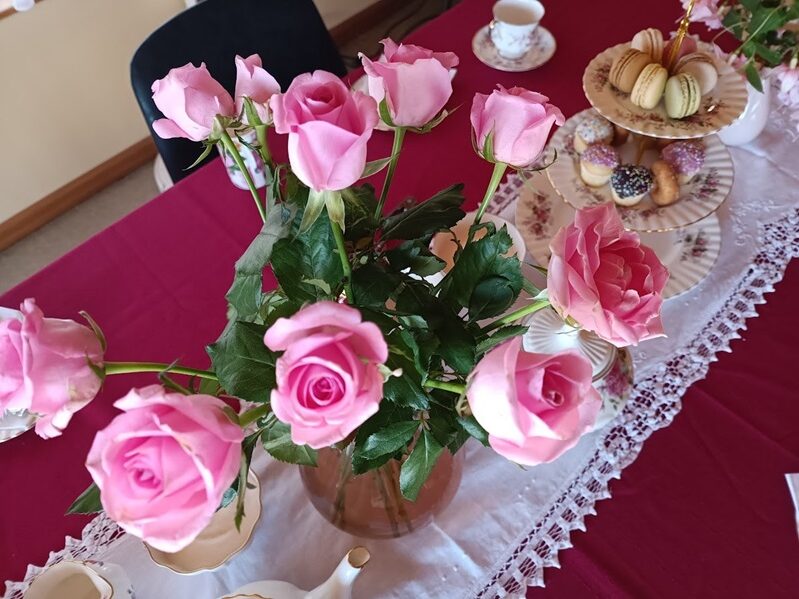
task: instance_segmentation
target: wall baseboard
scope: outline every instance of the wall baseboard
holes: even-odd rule
[[[147,137],[112,157],[91,170],[56,190],[9,219],[0,224],[0,251],[7,248],[53,219],[86,200],[111,184],[125,176],[154,158],[157,153],[154,143],[151,138]]]
[[[394,14],[400,9],[407,6],[407,0],[379,0],[371,5],[330,29],[330,33],[337,47],[345,44]]]

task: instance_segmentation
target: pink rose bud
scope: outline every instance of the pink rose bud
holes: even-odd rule
[[[459,58],[452,52],[435,52],[419,46],[406,44],[397,45],[392,39],[387,38],[381,41],[385,49],[380,60],[373,61],[361,54],[362,63],[368,78],[369,94],[379,103],[385,98],[392,124],[401,127],[421,127],[435,118],[444,107],[452,93],[452,85],[449,70],[459,64]]]
[[[157,80],[152,84],[153,100],[156,105],[167,118],[158,120],[153,123],[153,129],[161,138],[187,138],[194,141],[202,141],[208,138],[212,132],[214,120],[217,115],[232,117],[236,114],[233,100],[229,93],[211,76],[204,63],[197,67],[190,63],[184,66],[172,69],[163,79]]]
[[[102,369],[103,351],[100,342],[92,330],[71,320],[45,318],[33,299],[22,302],[20,318],[12,318],[0,321],[0,415],[5,410],[27,410],[39,416],[35,429],[37,434],[44,438],[59,436],[67,426],[73,414],[89,403],[98,394],[102,381],[90,366],[90,362]]]
[[[583,327],[618,347],[637,345],[640,341],[664,335],[661,319],[662,295],[669,273],[652,250],[642,244],[637,233],[625,230],[614,205],[609,203],[577,211],[573,224],[561,228],[550,243],[551,257],[548,269],[548,291],[550,303],[564,316],[571,317]]]
[[[262,62],[259,54],[254,54],[244,59],[237,55],[235,59],[237,74],[235,92],[235,108],[237,114],[241,114],[245,96],[251,99],[262,123],[269,124],[271,120],[268,103],[270,98],[275,94],[280,93],[280,87],[278,83],[267,71],[262,68]],[[256,123],[249,123],[245,112],[244,119],[250,126]]]
[[[86,465],[100,492],[104,512],[126,531],[162,551],[175,552],[185,548],[208,525],[226,490],[239,473],[243,430],[223,413],[224,403],[220,399],[206,395],[186,395],[168,392],[157,384],[140,389],[134,389],[113,405],[124,412],[115,417],[107,427],[97,433],[88,455]]]
[[[292,441],[297,444],[306,444],[313,448],[325,447],[344,439],[378,410],[383,388],[383,377],[378,367],[386,361],[388,354],[387,345],[378,327],[370,322],[362,322],[361,314],[355,308],[329,301],[323,301],[305,307],[289,318],[279,318],[266,332],[264,343],[273,351],[285,351],[276,364],[277,388],[272,391],[271,400],[272,409],[279,420],[290,425]]]
[[[489,434],[489,444],[499,454],[517,463],[531,466],[552,461],[576,444],[595,422],[602,404],[601,397],[592,385],[592,368],[590,362],[577,351],[569,350],[554,355],[523,352],[521,338],[516,337],[489,351],[479,362],[470,377],[467,392],[467,399],[474,417]]]
[[[318,70],[312,73],[303,74],[296,77],[285,93],[273,95],[270,101],[276,132],[289,135],[288,144],[289,159],[293,171],[304,184],[317,191],[329,190],[335,191],[347,188],[360,178],[366,165],[367,144],[378,121],[376,105],[372,98],[359,92],[351,92],[337,76],[325,71]]]
[[[548,97],[519,87],[507,89],[498,84],[498,88],[489,95],[475,94],[471,111],[471,122],[478,151],[487,161],[504,163],[520,168],[530,166],[538,159],[544,148],[553,125],[561,126],[564,122],[564,116],[558,108],[548,103]],[[491,135],[491,156],[486,147],[486,139]]]

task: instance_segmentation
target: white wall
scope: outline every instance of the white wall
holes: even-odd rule
[[[0,124],[3,142],[0,146],[0,223],[148,135],[129,84],[129,60],[141,41],[153,30],[184,7],[184,0],[44,0],[27,12],[14,14],[0,20]],[[315,0],[328,26],[332,27],[371,4],[374,0]]]

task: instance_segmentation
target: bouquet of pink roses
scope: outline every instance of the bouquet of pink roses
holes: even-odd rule
[[[370,95],[352,91],[338,77],[322,71],[298,76],[284,93],[255,56],[235,59],[239,75],[233,98],[200,66],[181,66],[153,84],[154,100],[166,117],[153,123],[158,135],[202,140],[208,148],[221,142],[247,178],[264,227],[238,262],[227,298],[229,321],[218,339],[207,348],[213,367],[206,371],[165,364],[103,362],[105,342],[98,327],[45,318],[30,300],[19,317],[0,321],[0,408],[26,409],[41,416],[36,430],[45,437],[61,433],[73,413],[94,398],[105,376],[140,371],[158,372],[161,384],[134,390],[115,404],[122,412],[97,434],[86,461],[94,483],[72,506],[71,512],[104,511],[124,529],[164,552],[185,548],[208,523],[217,508],[237,495],[241,512],[250,458],[259,444],[277,460],[313,466],[322,447],[349,448],[352,476],[380,468],[391,460],[400,466],[399,487],[403,497],[413,502],[442,452],[456,453],[471,436],[517,463],[533,466],[556,459],[593,426],[603,401],[592,385],[592,366],[581,353],[538,354],[522,351],[523,318],[550,305],[564,317],[620,347],[663,334],[660,313],[667,271],[635,233],[627,232],[611,204],[585,210],[554,238],[546,291],[525,280],[518,257],[507,255],[512,238],[482,217],[507,168],[528,169],[539,159],[552,127],[563,122],[563,114],[542,95],[517,87],[476,95],[470,112],[475,151],[496,166],[467,238],[459,241],[452,269],[429,249],[433,235],[451,228],[464,217],[462,185],[452,186],[423,201],[383,214],[405,134],[428,134],[444,117],[452,89],[448,72],[458,57],[386,40],[384,56],[376,62],[363,57]],[[253,131],[269,177],[265,198],[260,197],[232,140]],[[366,163],[366,146],[379,119],[394,131],[394,150],[388,159]],[[289,164],[275,164],[267,145],[268,128],[288,137]],[[357,181],[387,167],[382,191]],[[277,289],[263,290],[265,270],[277,278]],[[179,384],[176,375],[191,377]]]

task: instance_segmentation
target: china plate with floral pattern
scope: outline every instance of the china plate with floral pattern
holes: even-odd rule
[[[741,116],[747,104],[748,95],[744,80],[729,64],[716,60],[719,77],[716,87],[702,98],[698,112],[684,119],[673,119],[667,116],[662,100],[653,110],[646,110],[635,105],[630,100],[630,95],[618,90],[610,84],[608,77],[613,60],[631,46],[626,42],[609,48],[598,55],[588,64],[583,76],[583,89],[590,103],[607,119],[628,130],[653,137],[679,139],[704,137],[715,133],[728,126]],[[707,52],[710,45],[700,43],[700,48]]]
[[[692,288],[708,275],[717,260],[721,247],[721,230],[718,218],[714,213],[700,222],[681,229],[665,232],[640,234],[642,243],[652,248],[670,272],[670,277],[664,290],[664,298],[673,297]],[[542,173],[537,173],[522,187],[517,204],[515,222],[525,241],[528,253],[540,266],[547,266],[550,256],[549,243],[559,229],[573,221],[574,209],[562,200]]]
[[[705,159],[704,166],[691,182],[680,186],[680,199],[668,206],[657,206],[648,194],[633,207],[616,206],[627,229],[642,232],[666,231],[687,226],[703,219],[717,210],[728,196],[733,183],[733,162],[728,150],[716,135],[696,141],[705,145]],[[554,188],[572,207],[581,208],[606,202],[613,201],[609,183],[599,188],[586,185],[580,176],[580,161],[573,144],[575,130],[582,120],[595,113],[592,108],[573,115],[555,132],[549,146],[557,151],[558,159],[546,171]],[[644,138],[631,135],[626,143],[618,148],[623,164],[634,164],[638,153],[638,145]],[[653,147],[642,154],[641,165],[649,166],[660,156],[657,148]]]
[[[517,59],[508,59],[499,54],[496,47],[489,37],[489,25],[485,25],[474,35],[472,42],[472,48],[475,55],[479,60],[488,66],[495,69],[508,72],[522,72],[532,70],[539,67],[549,61],[556,51],[556,41],[551,32],[544,27],[540,25],[533,31],[533,43],[530,49],[521,57]]]

